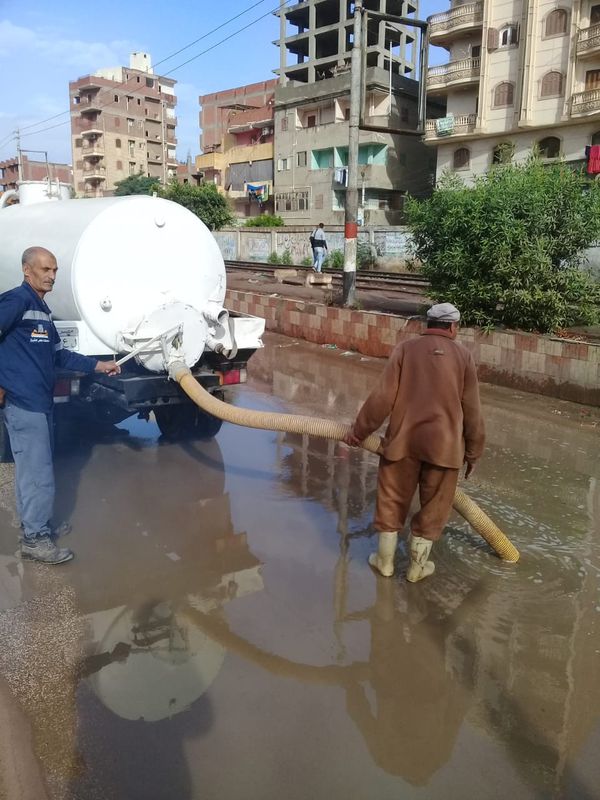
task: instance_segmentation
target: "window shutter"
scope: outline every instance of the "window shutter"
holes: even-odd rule
[[[487,46],[488,52],[498,49],[499,43],[499,31],[495,28],[489,28],[487,36]]]

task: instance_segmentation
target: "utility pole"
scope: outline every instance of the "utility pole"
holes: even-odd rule
[[[18,173],[18,182],[21,183],[23,176],[22,157],[20,141],[20,131],[18,127],[15,131],[16,142],[17,146]]]
[[[355,304],[356,272],[357,261],[358,173],[359,133],[361,102],[361,69],[362,51],[361,47],[363,0],[354,0],[354,16],[353,45],[351,59],[351,80],[350,103],[348,169],[348,181],[347,185],[345,210],[343,296],[343,306],[351,306]]]

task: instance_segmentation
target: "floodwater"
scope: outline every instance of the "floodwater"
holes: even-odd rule
[[[10,505],[10,468],[3,468],[0,492],[0,754],[0,797],[12,800],[297,800],[431,798],[442,800],[600,798],[600,468],[598,458],[600,415],[593,409],[484,386],[488,441],[485,457],[467,489],[522,551],[518,565],[502,564],[460,518],[451,518],[446,537],[434,550],[437,569],[433,578],[413,586],[405,583],[406,552],[399,548],[395,579],[377,578],[365,561],[374,544],[371,524],[378,463],[373,455],[305,437],[224,426],[216,440],[177,445],[160,442],[156,425],[132,419],[112,435],[86,430],[57,457],[58,517],[72,519],[75,562],[54,568],[19,562],[14,555],[17,534]],[[268,335],[265,350],[252,358],[249,384],[232,392],[233,402],[253,408],[310,413],[349,421],[373,384],[382,362]]]

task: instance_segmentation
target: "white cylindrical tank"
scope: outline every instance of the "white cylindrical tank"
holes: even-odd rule
[[[59,268],[55,288],[46,298],[57,320],[83,321],[107,348],[119,351],[122,332],[134,330],[163,306],[179,303],[200,311],[209,318],[223,306],[226,286],[225,268],[220,250],[212,234],[196,216],[180,205],[160,198],[141,196],[72,200],[64,202],[25,204],[7,207],[0,211],[0,293],[22,282],[21,257],[23,250],[32,246],[42,246],[53,252],[57,259]]]

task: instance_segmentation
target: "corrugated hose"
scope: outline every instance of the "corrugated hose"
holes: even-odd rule
[[[251,428],[311,435],[323,438],[342,441],[350,429],[349,425],[336,421],[298,415],[257,411],[233,406],[218,399],[205,390],[192,375],[187,366],[181,362],[175,362],[170,365],[169,372],[171,378],[177,381],[183,390],[194,403],[205,412],[230,423]],[[505,535],[471,498],[457,488],[454,499],[453,507],[493,549],[504,562],[514,563],[519,560],[519,552]],[[376,454],[381,453],[381,438],[373,433],[360,446],[366,450]]]

